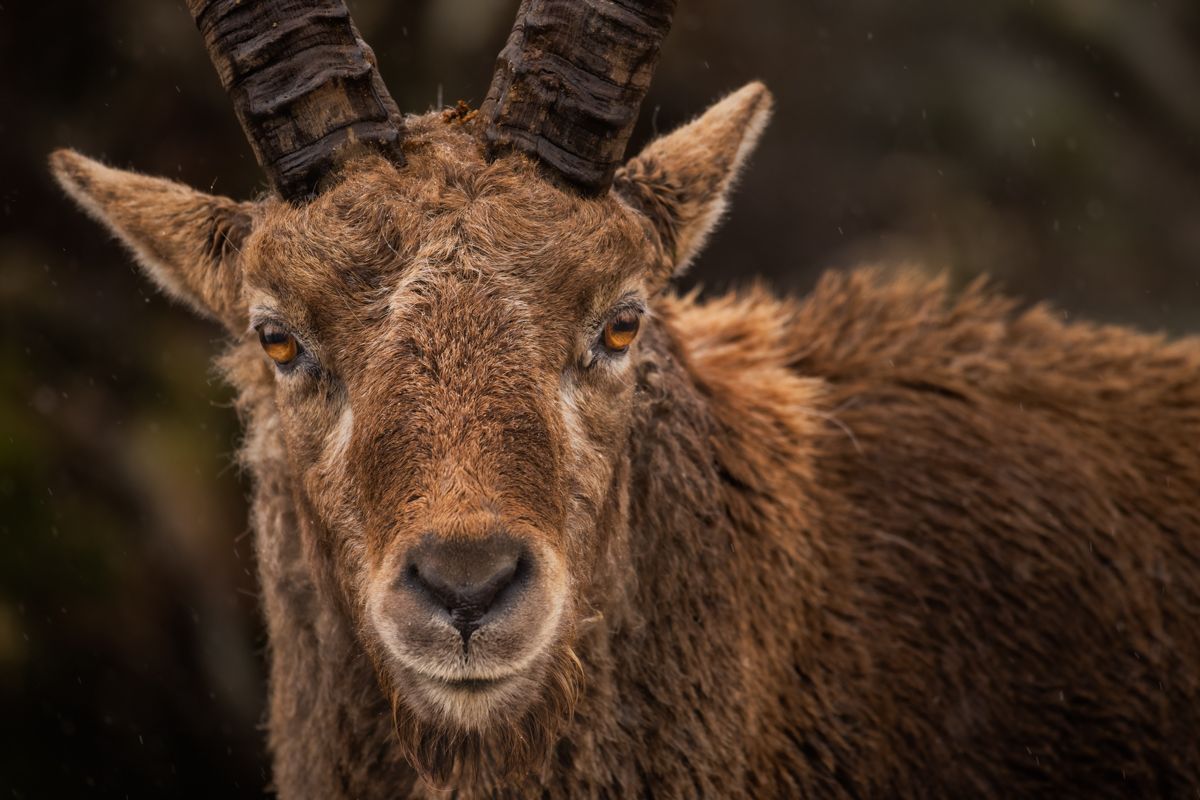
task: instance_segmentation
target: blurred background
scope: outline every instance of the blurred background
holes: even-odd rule
[[[240,198],[255,196],[264,185],[183,3],[153,0],[0,1],[0,594],[0,795],[7,797],[261,796],[268,779],[261,729],[264,650],[244,496],[248,486],[233,463],[239,435],[228,392],[209,367],[221,333],[155,294],[105,233],[68,203],[47,178],[47,151],[69,145],[106,161]],[[763,275],[782,291],[805,292],[823,270],[868,262],[914,262],[963,282],[985,272],[1012,294],[1054,302],[1067,314],[1181,333],[1200,331],[1200,6],[1191,0],[930,0],[900,4],[883,0],[683,0],[632,148],[701,111],[711,100],[753,78],[763,78],[777,95],[777,114],[733,204],[733,214],[688,277],[713,291]],[[415,112],[459,99],[478,105],[515,10],[516,0],[352,0],[351,8],[400,106]]]

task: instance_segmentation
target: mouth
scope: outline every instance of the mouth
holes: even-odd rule
[[[426,670],[410,670],[420,683],[427,688],[451,693],[457,696],[481,696],[494,693],[510,686],[519,679],[519,673],[507,673],[501,676],[481,677],[453,677],[445,675],[432,674]]]
[[[443,687],[471,694],[480,694],[496,690],[510,682],[509,677],[486,679],[477,678],[459,679],[433,679]]]
[[[435,676],[423,671],[410,670],[408,689],[405,696],[412,709],[419,715],[469,730],[482,731],[492,727],[523,705],[521,686],[529,678],[522,673],[513,673],[498,677],[456,677],[445,675]]]

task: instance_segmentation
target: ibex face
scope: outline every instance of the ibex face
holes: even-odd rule
[[[481,112],[436,114],[400,120],[372,70],[369,50],[357,63],[359,85],[340,72],[323,84],[300,64],[303,92],[279,89],[280,70],[262,65],[245,41],[249,15],[271,16],[273,4],[194,0],[192,7],[278,196],[247,204],[202,194],[173,183],[108,168],[68,151],[55,153],[51,167],[67,191],[129,246],[152,278],[169,294],[224,324],[239,343],[224,361],[252,425],[247,460],[265,490],[286,498],[307,569],[330,603],[343,608],[395,709],[398,732],[410,760],[427,775],[441,779],[485,749],[511,769],[544,752],[576,689],[579,665],[571,650],[576,623],[591,610],[587,587],[619,524],[639,342],[652,331],[655,296],[698,249],[723,208],[725,194],[769,114],[770,95],[753,83],[616,169],[661,38],[650,23],[618,19],[614,35],[639,39],[614,55],[593,107],[564,104],[540,112],[530,104],[550,66],[528,66],[516,32]],[[307,23],[293,2],[279,25],[267,25],[266,51],[277,56],[294,36],[302,56],[312,40],[344,37],[339,53],[362,43],[325,0]],[[578,30],[598,31],[609,14],[630,15],[620,4],[572,2],[558,10],[597,16]],[[268,85],[296,107],[253,96],[257,68],[271,71]],[[669,21],[672,0],[645,4],[651,22]],[[331,95],[334,119],[309,113],[322,90]],[[609,97],[618,78],[629,81],[633,100]],[[555,25],[541,19],[536,30],[553,39]]]
[[[537,697],[548,666],[571,660],[565,650],[578,605],[571,590],[588,576],[601,543],[594,528],[625,438],[633,384],[634,338],[651,296],[670,273],[647,221],[616,198],[584,199],[539,180],[531,161],[514,156],[487,163],[475,136],[435,117],[410,123],[403,170],[375,157],[349,167],[343,181],[302,209],[271,202],[241,248],[246,321],[278,359],[270,368],[293,481],[320,525],[313,540],[327,543],[367,643],[409,706],[425,717],[483,729],[499,709],[510,715]],[[250,342],[244,357],[263,360],[258,342]]]

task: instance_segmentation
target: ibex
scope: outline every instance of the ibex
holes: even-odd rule
[[[275,788],[282,797],[598,797],[1195,796],[1200,769],[1200,343],[1064,321],[1041,306],[1023,311],[979,284],[952,298],[942,282],[872,271],[826,277],[804,301],[779,300],[756,288],[703,302],[668,287],[700,250],[771,110],[768,90],[752,82],[623,164],[623,152],[673,13],[674,0],[525,0],[482,107],[402,117],[340,0],[189,0],[189,5],[273,191],[256,202],[236,202],[57,151],[52,170],[71,196],[119,237],[162,290],[225,326],[233,341],[220,363],[239,394],[271,663],[269,725]]]

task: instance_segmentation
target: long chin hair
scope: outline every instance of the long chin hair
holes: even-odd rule
[[[487,787],[494,791],[521,784],[542,774],[563,725],[572,715],[585,677],[581,663],[570,646],[558,644],[542,668],[540,695],[519,714],[509,718],[497,714],[485,730],[469,730],[451,723],[432,721],[413,710],[399,690],[390,692],[396,736],[406,758],[426,782],[437,788],[446,789],[458,786]]]

